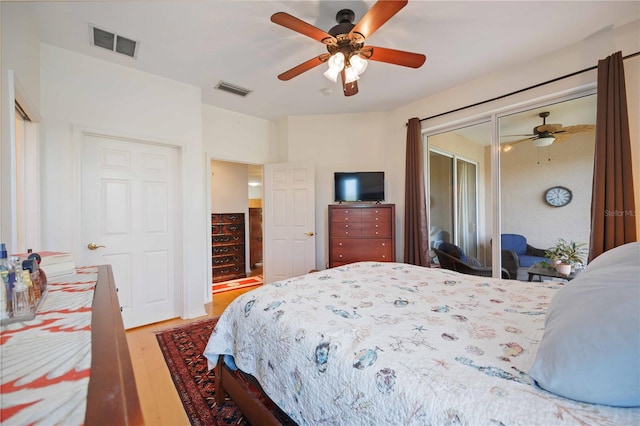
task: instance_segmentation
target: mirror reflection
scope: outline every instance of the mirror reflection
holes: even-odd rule
[[[556,277],[549,259],[545,258],[545,251],[555,246],[562,240],[586,245],[589,241],[590,225],[590,213],[595,142],[596,94],[499,117],[500,161],[502,267],[520,280],[539,280],[561,278]],[[542,274],[530,274],[531,268],[540,265],[546,266],[543,262],[549,263],[549,271],[536,270]]]
[[[490,171],[490,153],[491,129],[489,121],[434,135],[428,136],[426,141],[427,151],[428,171],[430,242],[432,263],[444,267],[448,267],[437,255],[438,250],[446,251],[470,267],[469,273],[490,276],[491,258],[490,240],[491,236],[490,191],[491,176]]]

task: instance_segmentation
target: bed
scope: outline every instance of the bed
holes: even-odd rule
[[[640,244],[633,243],[624,252],[613,250],[596,259],[569,285],[558,282],[531,283],[474,276],[398,263],[360,262],[273,283],[241,295],[225,309],[204,351],[211,368],[216,368],[221,387],[230,394],[252,421],[279,423],[263,407],[254,411],[256,398],[239,389],[236,369],[255,378],[265,393],[294,423],[356,425],[407,424],[532,425],[567,424],[640,425],[640,261]],[[597,336],[596,348],[585,350],[594,343],[579,341]],[[602,310],[597,303],[607,303],[610,309]],[[606,291],[608,296],[600,297],[597,291]]]

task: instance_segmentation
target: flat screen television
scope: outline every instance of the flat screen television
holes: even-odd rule
[[[334,198],[336,202],[374,201],[379,202],[384,201],[385,197],[384,184],[384,172],[334,172]]]

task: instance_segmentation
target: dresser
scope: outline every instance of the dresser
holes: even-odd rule
[[[328,215],[329,235],[329,268],[359,261],[370,261],[395,262],[395,204],[346,205],[340,204],[336,205],[329,205]]]
[[[212,213],[211,218],[212,262],[212,280],[214,283],[246,277],[245,258],[245,217],[244,213]]]

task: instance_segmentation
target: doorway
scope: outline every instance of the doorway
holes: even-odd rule
[[[235,252],[234,257],[241,260],[243,271],[236,271],[243,277],[262,276],[263,271],[262,224],[263,188],[262,165],[258,165],[218,160],[212,159],[210,163],[211,175],[211,197],[210,206],[212,214],[241,214],[243,218],[243,252],[240,259]],[[226,282],[223,277],[216,277],[216,256],[212,242],[212,281],[217,285]]]

